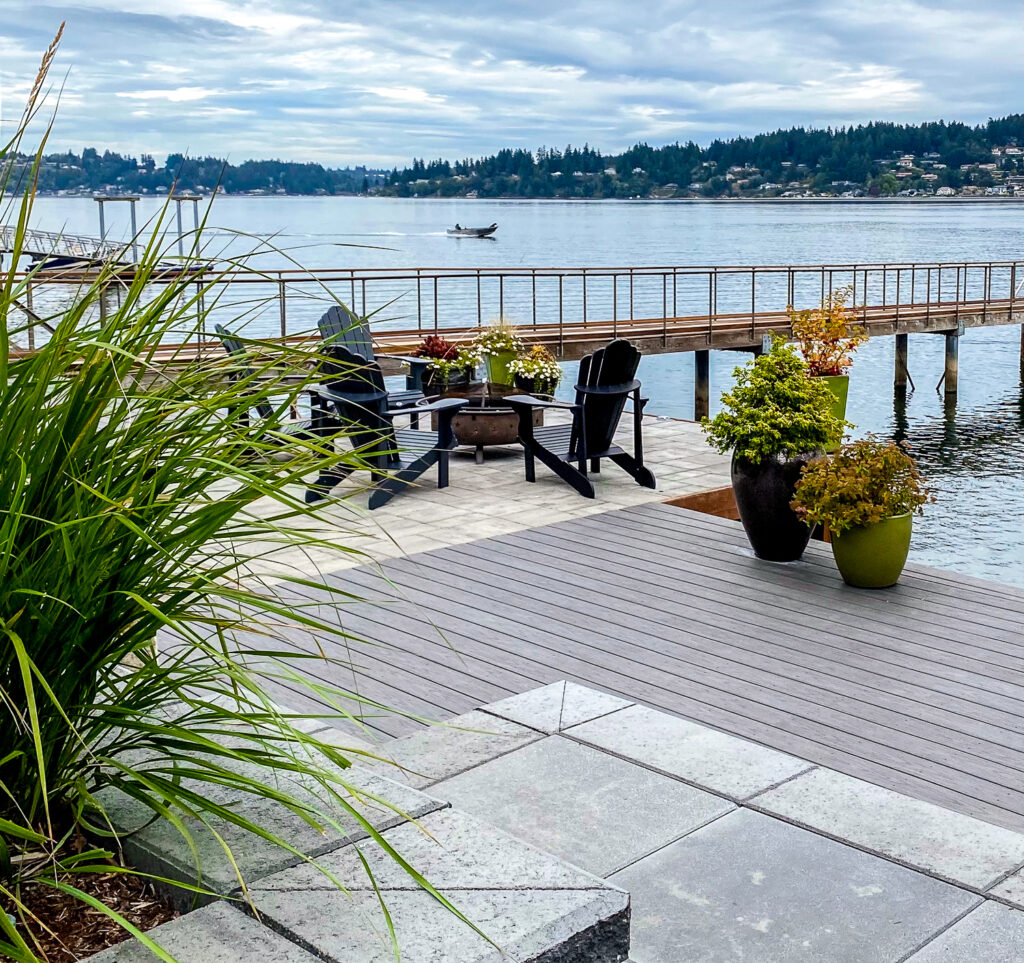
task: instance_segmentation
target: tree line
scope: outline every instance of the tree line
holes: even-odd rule
[[[135,157],[88,147],[78,154],[71,151],[45,154],[39,168],[39,190],[43,192],[112,191],[126,193],[168,193],[176,183],[179,193],[208,192],[218,187],[229,193],[253,192],[299,194],[328,194],[365,193],[388,178],[388,171],[364,167],[326,168],[320,164],[266,160],[251,160],[235,165],[216,157],[187,157],[180,153],[170,154],[161,166],[148,154]],[[14,163],[24,171],[32,164],[32,157],[18,156]]]
[[[391,173],[386,190],[400,196],[423,195],[457,196],[475,192],[480,196],[547,197],[632,197],[667,188],[713,196],[735,193],[736,170],[750,173],[754,188],[764,183],[784,185],[799,183],[820,189],[838,186],[878,184],[891,171],[900,155],[928,156],[927,166],[936,170],[940,184],[963,182],[960,166],[992,162],[992,148],[1024,143],[1024,114],[1016,114],[975,126],[957,122],[936,121],[917,125],[876,122],[850,127],[816,129],[797,127],[746,137],[715,140],[704,148],[693,141],[654,147],[642,142],[621,153],[605,155],[587,145],[581,148],[502,149],[490,156],[452,162],[415,160],[409,168]]]

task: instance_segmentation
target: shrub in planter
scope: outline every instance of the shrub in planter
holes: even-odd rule
[[[530,394],[553,395],[561,379],[562,373],[561,367],[548,349],[540,345],[536,345],[531,348],[530,352],[515,359],[509,364],[508,369],[514,379],[515,386],[520,390]]]
[[[846,423],[832,414],[832,392],[819,380],[807,377],[807,366],[781,338],[775,338],[770,352],[735,370],[736,387],[722,397],[723,411],[702,423],[712,445],[724,453],[732,451],[732,481],[741,520],[756,556],[771,561],[794,561],[802,555],[810,536],[810,528],[790,507],[796,483],[805,464],[821,454],[828,445],[840,442]]]
[[[899,445],[868,438],[844,445],[834,457],[816,461],[806,466],[798,483],[792,505],[797,514],[808,522],[828,525],[834,557],[841,574],[848,584],[866,588],[882,588],[896,584],[903,569],[909,549],[914,512],[921,513],[929,496],[912,457]]]
[[[514,326],[503,319],[498,319],[482,330],[472,342],[487,366],[487,380],[493,383],[508,385],[512,384],[512,376],[509,370],[509,366],[523,350],[524,345]]]
[[[846,416],[849,381],[847,371],[852,364],[852,355],[867,338],[865,330],[855,325],[853,311],[846,306],[853,293],[852,285],[831,292],[824,297],[819,307],[798,311],[791,306],[787,309],[793,336],[806,363],[811,377],[822,377],[834,395],[833,413],[841,420]]]

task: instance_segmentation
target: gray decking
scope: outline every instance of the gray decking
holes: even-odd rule
[[[812,543],[804,562],[783,566],[755,561],[738,524],[662,505],[645,505],[388,561],[383,567],[390,586],[377,569],[351,569],[326,576],[329,582],[370,600],[342,608],[343,625],[353,634],[380,644],[328,653],[355,661],[355,674],[327,666],[323,679],[395,708],[438,720],[554,680],[569,679],[747,737],[851,775],[1024,832],[1024,592],[948,573],[911,567],[898,588],[882,592],[855,591],[841,584],[827,546]],[[406,731],[417,723],[391,716],[370,721],[388,735]]]

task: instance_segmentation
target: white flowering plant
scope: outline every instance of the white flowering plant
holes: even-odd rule
[[[515,327],[503,319],[499,319],[486,327],[475,338],[473,343],[482,356],[495,355],[510,353],[518,354],[524,350],[524,344]]]
[[[533,379],[540,381],[557,383],[561,380],[562,371],[558,362],[553,359],[538,357],[531,353],[513,360],[508,367],[510,373],[528,379]]]
[[[428,371],[436,373],[443,380],[449,380],[453,374],[460,374],[466,371],[472,372],[482,360],[482,354],[475,344],[458,346],[454,354],[447,357],[431,359],[427,366]]]

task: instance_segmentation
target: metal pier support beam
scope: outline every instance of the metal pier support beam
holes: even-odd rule
[[[907,387],[909,371],[908,366],[908,334],[896,334],[895,339],[895,364],[894,385],[896,389],[905,391]]]
[[[1020,365],[1020,371],[1021,379],[1024,380],[1024,323],[1021,326]]]
[[[710,406],[710,350],[698,350],[694,352],[695,362],[695,419],[699,420],[709,414]]]
[[[959,334],[955,333],[946,333],[945,338],[945,371],[943,385],[945,396],[956,396],[958,389],[958,356]]]

